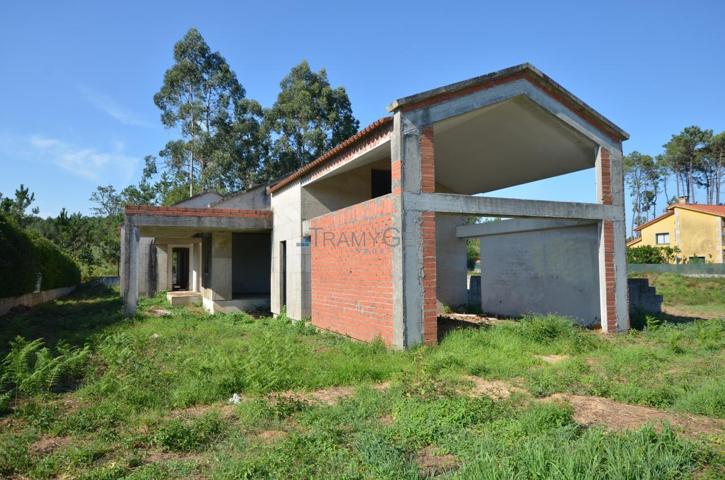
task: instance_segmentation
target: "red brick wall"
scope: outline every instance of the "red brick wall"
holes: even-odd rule
[[[399,240],[399,233],[390,230],[393,226],[393,198],[389,194],[310,220],[311,246],[311,303],[312,325],[346,335],[359,340],[369,341],[379,337],[390,346],[393,340],[393,314],[392,243]],[[387,235],[387,244],[383,239],[383,235]]]
[[[615,273],[614,250],[614,230],[612,221],[603,221],[604,253],[605,283],[606,281],[606,305],[607,319],[606,317],[607,332],[613,333],[617,331],[616,300],[616,284]]]
[[[434,212],[421,212],[421,236],[423,255],[423,337],[424,343],[433,344],[437,343],[437,338],[436,261],[436,229]],[[435,193],[435,168],[434,145],[434,132],[432,126],[423,129],[421,133],[420,145],[421,165],[421,192]]]

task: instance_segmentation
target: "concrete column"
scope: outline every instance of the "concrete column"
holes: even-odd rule
[[[425,342],[434,344],[437,340],[435,216],[434,212],[406,210],[403,198],[405,192],[417,193],[434,191],[433,126],[420,127],[407,120],[404,113],[396,112],[391,146],[392,192],[395,197],[396,211],[394,226],[400,233],[402,240],[393,253],[393,269],[394,293],[393,297],[394,345],[400,348],[406,348]]]
[[[621,150],[610,150],[601,146],[598,150],[595,166],[597,186],[597,199],[599,203],[615,206],[622,211],[622,219],[604,220],[600,222],[599,233],[599,279],[601,322],[602,330],[608,333],[612,333],[629,329],[629,318],[626,261],[626,256],[624,208],[623,161]]]
[[[123,270],[125,278],[123,288],[124,309],[127,316],[135,316],[138,298],[138,268],[139,246],[140,235],[137,227],[131,222],[127,220],[124,226],[124,242]]]
[[[212,249],[211,280],[212,300],[217,301],[232,300],[232,232],[212,232]]]

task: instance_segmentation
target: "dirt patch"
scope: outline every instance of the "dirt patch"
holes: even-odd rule
[[[162,317],[171,316],[172,312],[168,310],[158,307],[152,307],[147,310],[147,313],[152,316],[158,317]]]
[[[145,463],[159,463],[173,461],[189,461],[200,462],[204,459],[200,454],[162,451],[152,451],[145,459]]]
[[[62,447],[70,443],[71,439],[68,437],[43,437],[38,440],[29,446],[28,452],[33,456],[45,456]]]
[[[339,387],[330,387],[309,392],[295,391],[288,391],[275,394],[276,398],[282,398],[301,402],[321,404],[331,406],[335,405],[344,399],[354,397],[358,387],[344,386]],[[380,384],[373,385],[373,389],[380,391],[388,389],[390,385],[388,381]]]
[[[202,405],[197,405],[189,407],[172,410],[167,416],[167,418],[197,418],[209,413],[217,413],[221,418],[226,419],[234,417],[236,413],[235,405],[226,403],[225,404],[215,403],[216,404]]]
[[[289,434],[288,432],[280,430],[266,430],[259,433],[258,437],[262,442],[267,443],[274,443],[281,440],[285,439]]]
[[[667,423],[691,436],[703,435],[722,435],[725,431],[725,420],[716,419],[696,415],[666,412],[648,407],[626,404],[599,397],[583,396],[568,394],[555,394],[542,400],[545,401],[556,400],[568,402],[574,409],[573,419],[581,425],[600,425],[610,430],[617,431],[640,428],[647,424],[651,424],[656,428],[660,428],[663,424]]]
[[[394,423],[394,419],[392,415],[388,414],[379,418],[379,422],[383,425],[386,426],[390,426]]]
[[[457,458],[451,454],[442,454],[435,446],[428,446],[417,453],[416,462],[418,466],[422,477],[431,477],[444,474],[454,469],[458,466]]]
[[[494,400],[507,399],[515,392],[520,393],[526,393],[526,390],[515,386],[507,382],[499,380],[486,380],[476,376],[470,375],[463,378],[473,383],[472,388],[460,392],[463,394],[473,397],[484,395]]]
[[[539,359],[546,363],[555,364],[567,360],[572,357],[568,355],[535,355],[535,358]]]

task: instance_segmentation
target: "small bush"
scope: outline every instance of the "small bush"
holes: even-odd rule
[[[519,334],[523,337],[536,343],[547,344],[563,338],[569,338],[575,334],[574,329],[576,328],[573,324],[572,320],[564,317],[554,315],[536,316],[526,316],[521,320],[520,325]]]

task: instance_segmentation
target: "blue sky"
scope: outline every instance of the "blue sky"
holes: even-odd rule
[[[280,79],[303,58],[316,69],[326,67],[332,84],[345,86],[362,126],[384,115],[386,105],[393,99],[527,61],[531,62],[631,134],[624,151],[636,150],[656,154],[672,134],[691,124],[725,131],[725,1],[522,2],[321,2],[307,1],[192,2],[15,2],[3,6],[0,23],[0,192],[10,195],[21,182],[32,188],[42,215],[55,215],[61,208],[88,213],[90,205],[88,198],[97,185],[110,183],[120,188],[139,179],[144,155],[155,154],[175,134],[162,128],[152,97],[161,85],[163,73],[171,65],[173,44],[192,26],[198,27],[213,50],[222,52],[251,97],[269,107],[275,100]],[[589,201],[594,199],[593,173],[585,172],[503,192],[526,198]]]

